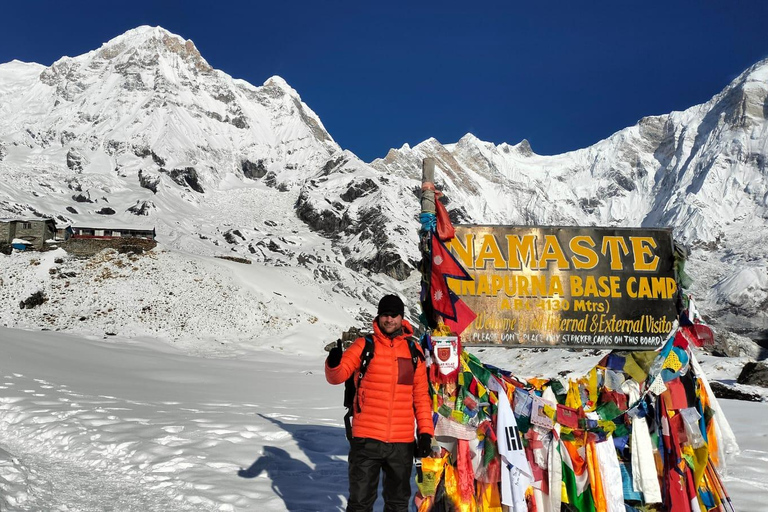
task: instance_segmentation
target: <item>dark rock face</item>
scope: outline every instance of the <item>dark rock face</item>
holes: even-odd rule
[[[762,401],[762,397],[757,393],[753,393],[745,391],[732,387],[716,381],[710,383],[711,389],[717,398],[758,402]]]
[[[165,164],[165,159],[157,155],[154,151],[150,151],[151,156],[153,160],[158,166],[163,167]]]
[[[172,180],[176,183],[182,186],[187,186],[199,193],[204,193],[204,190],[198,180],[198,175],[196,171],[193,167],[187,167],[183,169],[175,169],[168,171],[161,169],[161,172],[165,172],[168,173]]]
[[[413,269],[408,263],[404,262],[398,254],[392,251],[393,247],[391,244],[386,247],[380,249],[372,259],[364,260],[355,260],[349,259],[345,262],[345,266],[358,272],[365,269],[375,273],[383,273],[397,280],[401,281],[407,279]]]
[[[398,280],[405,280],[414,268],[409,262],[404,261],[388,234],[390,230],[386,229],[388,222],[387,217],[378,206],[360,210],[356,218],[350,218],[346,204],[339,202],[334,202],[324,196],[320,198],[312,194],[316,182],[310,182],[300,193],[295,206],[296,215],[312,229],[333,240],[339,241],[344,237],[357,235],[360,240],[372,243],[377,249],[376,255],[355,259],[355,252],[348,247],[341,248],[346,258],[345,266],[356,271],[368,271],[376,273],[384,273]],[[351,181],[346,191],[341,195],[341,199],[347,202],[352,202],[365,195],[379,190],[379,185],[373,180],[365,179],[358,181]]]
[[[596,198],[579,198],[579,204],[581,208],[585,213],[589,214],[593,214],[598,208],[598,207],[602,205],[602,201]]]
[[[224,238],[229,244],[237,244],[238,240],[234,237],[239,237],[245,241],[245,238],[240,231],[235,229],[236,230],[230,230],[222,234]]]
[[[738,383],[743,384],[765,387],[768,387],[768,364],[763,361],[758,362],[748,362],[743,368],[737,380]]]
[[[82,171],[83,167],[83,161],[82,156],[78,154],[73,150],[70,149],[66,156],[66,164],[69,169],[77,171]]]
[[[105,207],[95,212],[98,214],[103,215],[113,215],[116,213],[113,209],[108,207]]]
[[[251,179],[259,179],[263,177],[267,174],[267,170],[265,166],[263,160],[259,160],[255,163],[251,162],[248,160],[244,160],[241,165],[242,172],[245,177]]]
[[[361,260],[349,258],[345,264],[349,268],[358,271],[365,269],[377,273],[383,273],[397,280],[403,280],[407,278],[413,268],[401,258],[392,242],[387,235],[385,227],[387,221],[386,217],[378,206],[361,211],[358,219],[346,227],[345,233],[353,234],[359,234],[361,240],[370,240],[379,249],[373,258]]]
[[[143,158],[151,155],[152,151],[147,147],[134,147],[134,154],[138,157]]]
[[[311,203],[309,192],[304,189],[300,194],[296,204],[296,215],[311,228],[330,238],[337,238],[339,234],[349,223],[348,218],[334,211],[327,209],[318,209]]]
[[[468,214],[463,206],[459,206],[450,210],[448,210],[449,218],[452,224],[457,225],[455,224],[470,223],[473,221]]]
[[[231,124],[237,128],[242,129],[247,129],[249,126],[244,116],[237,116],[233,118],[230,120]]]
[[[614,178],[617,184],[623,189],[630,192],[636,189],[636,185],[631,179],[624,175],[616,171]]]
[[[149,211],[154,208],[154,204],[150,201],[137,201],[136,204],[127,209],[126,211],[138,216],[145,216],[149,215]]]
[[[70,206],[66,207],[66,210],[74,214],[78,214],[78,211],[74,208]]]
[[[157,194],[158,185],[160,180],[159,177],[154,177],[144,173],[142,170],[139,170],[138,177],[140,186],[147,189],[152,191],[155,194]]]
[[[20,309],[31,309],[46,302],[48,299],[42,291],[37,291],[25,300],[20,301],[19,305]]]
[[[89,203],[93,203],[94,202],[90,199],[89,195],[79,194],[78,194],[71,196],[74,201],[83,203],[85,202]]]
[[[321,168],[320,176],[326,176],[342,165],[348,161],[344,156],[339,156],[339,157],[329,160],[325,163],[322,169]]]
[[[270,187],[276,187],[277,183],[277,177],[274,171],[270,171],[265,175],[264,184]]]
[[[359,182],[353,182],[345,192],[340,195],[341,199],[347,202],[351,202],[358,198],[371,192],[379,190],[379,186],[374,181],[369,178],[367,178]]]

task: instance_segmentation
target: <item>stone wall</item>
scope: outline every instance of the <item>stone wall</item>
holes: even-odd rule
[[[4,222],[0,221],[0,242],[5,242],[10,243],[14,237],[12,231],[14,231],[12,222]]]
[[[98,253],[107,248],[112,248],[120,252],[133,252],[140,253],[153,249],[157,244],[154,240],[126,237],[124,238],[103,239],[87,238],[72,238],[58,245],[72,255],[84,257],[89,257]]]

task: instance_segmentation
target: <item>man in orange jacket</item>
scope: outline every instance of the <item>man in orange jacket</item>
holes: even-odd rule
[[[404,303],[395,295],[386,295],[379,303],[377,316],[373,322],[374,355],[364,376],[358,387],[352,421],[352,437],[349,458],[349,498],[346,512],[370,512],[376,499],[380,472],[384,471],[383,492],[386,512],[407,512],[410,496],[410,481],[414,455],[421,458],[429,455],[434,432],[426,371],[424,361],[420,359],[414,368],[407,337],[413,336],[413,328],[404,317]],[[325,367],[326,379],[330,384],[340,384],[359,371],[365,338],[359,338],[342,354],[342,347],[336,347],[329,352]],[[414,443],[414,421],[417,426],[418,438]]]

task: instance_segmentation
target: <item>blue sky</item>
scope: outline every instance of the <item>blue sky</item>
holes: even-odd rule
[[[485,141],[515,143],[526,137],[538,154],[554,154],[586,147],[648,115],[663,114],[707,101],[749,66],[768,56],[768,1],[633,1],[466,2],[445,1],[284,1],[254,2],[150,1],[112,2],[105,1],[5,2],[0,19],[0,63],[15,59],[49,65],[64,54],[75,57],[138,25],[159,25],[194,42],[211,66],[259,86],[272,75],[281,75],[319,116],[336,141],[368,162],[405,143],[414,145],[430,137],[452,144],[469,131]]]

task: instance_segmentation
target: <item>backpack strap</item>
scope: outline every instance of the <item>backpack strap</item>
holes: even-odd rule
[[[358,400],[358,391],[361,383],[367,371],[369,365],[374,355],[374,343],[372,335],[367,335],[364,337],[365,345],[361,354],[361,362],[356,383],[354,406],[357,412],[361,411]]]
[[[425,361],[425,357],[423,351],[419,349],[417,345],[417,341],[415,337],[410,336],[406,338],[411,356],[411,359],[413,364],[414,370],[417,368],[419,361]]]
[[[361,354],[361,362],[359,370],[358,381],[358,387],[360,381],[364,377],[366,373],[371,360],[374,354],[374,343],[372,335],[367,335],[364,337],[365,345]]]

